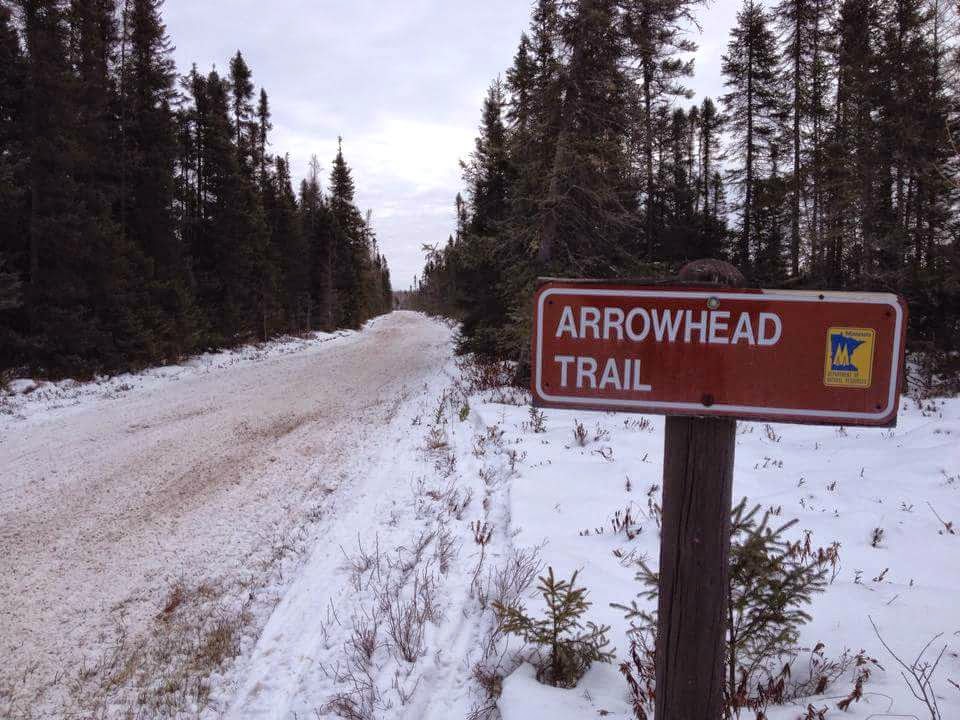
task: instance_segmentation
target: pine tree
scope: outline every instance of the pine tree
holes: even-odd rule
[[[202,246],[201,241],[205,192],[203,153],[209,103],[206,88],[206,77],[193,65],[190,71],[180,82],[184,100],[177,112],[177,134],[179,150],[177,161],[177,199],[180,209],[179,218],[179,232],[187,255],[193,264],[193,252]]]
[[[488,351],[496,346],[498,336],[507,320],[507,301],[499,281],[506,258],[503,254],[505,244],[501,235],[509,210],[509,191],[512,179],[508,156],[506,129],[503,122],[505,100],[501,84],[498,79],[489,88],[484,102],[480,132],[469,162],[462,164],[472,213],[464,231],[459,231],[458,259],[460,264],[460,274],[456,288],[455,309],[463,319],[462,348],[478,352]],[[462,211],[462,200],[458,194],[457,203],[458,216]]]
[[[308,330],[312,324],[313,299],[310,284],[310,267],[309,246],[304,236],[296,200],[292,187],[289,169],[289,158],[276,158],[272,184],[274,201],[267,209],[267,218],[271,234],[271,244],[278,254],[284,296],[283,302],[288,328],[293,331]]]
[[[27,65],[19,39],[13,26],[10,8],[3,4],[0,8],[0,228],[5,229],[0,234],[0,331],[0,367],[9,366],[16,362],[20,333],[25,331],[22,314],[10,312],[22,306],[22,277],[27,276],[29,248],[25,241],[28,237],[29,201],[27,138],[27,122],[25,97],[27,82]]]
[[[823,591],[827,584],[828,565],[821,561],[821,556],[805,557],[797,545],[785,540],[784,533],[796,524],[796,520],[774,527],[770,525],[772,517],[768,510],[758,521],[759,505],[748,510],[745,497],[733,511],[731,523],[730,594],[728,605],[727,654],[728,694],[736,698],[741,683],[750,688],[754,674],[766,663],[774,662],[794,649],[799,636],[799,629],[812,618],[805,608],[810,604],[814,595]]]
[[[86,268],[91,250],[82,243],[81,222],[82,208],[74,174],[77,143],[77,129],[71,103],[76,96],[76,84],[68,63],[69,37],[68,19],[60,3],[50,0],[22,0],[21,5],[28,60],[27,67],[26,151],[29,158],[28,180],[30,189],[29,246],[27,304],[29,343],[27,350],[36,367],[55,374],[88,369],[87,359],[95,355],[104,337],[92,313]]]
[[[511,181],[511,173],[507,152],[506,130],[503,121],[505,100],[502,86],[499,79],[490,86],[484,101],[480,134],[476,141],[474,151],[469,162],[463,164],[463,175],[467,185],[472,212],[468,230],[475,235],[488,235],[495,232],[506,218],[508,207],[508,192]]]
[[[335,225],[334,230],[333,251],[334,307],[336,326],[358,328],[367,320],[367,301],[364,282],[367,261],[369,257],[368,229],[354,202],[355,188],[351,172],[344,158],[341,139],[332,167],[330,181],[330,207]]]
[[[719,208],[714,200],[717,190],[715,184],[719,176],[715,168],[719,163],[721,134],[723,129],[723,118],[718,112],[714,103],[710,98],[705,98],[702,103],[698,118],[698,149],[700,169],[698,191],[700,199],[701,217],[700,234],[696,256],[703,257],[723,258],[725,254],[726,224],[725,213]]]
[[[257,110],[255,157],[256,164],[259,170],[260,181],[263,186],[267,180],[267,168],[269,161],[269,156],[267,152],[268,136],[273,127],[271,121],[268,96],[265,90],[261,88]]]
[[[231,93],[231,105],[235,135],[234,142],[238,156],[238,161],[241,171],[246,175],[252,173],[254,159],[256,155],[255,134],[260,128],[254,129],[254,125],[251,119],[254,111],[252,101],[254,89],[252,81],[252,74],[241,53],[237,51],[230,62],[230,71],[229,78]]]
[[[531,136],[532,107],[536,69],[531,53],[531,44],[527,34],[523,33],[511,68],[507,72],[506,88],[510,96],[505,116],[511,127],[516,145],[515,152],[523,152]]]
[[[750,267],[753,253],[758,242],[754,225],[756,183],[762,176],[765,169],[764,158],[770,157],[770,147],[779,132],[783,104],[782,91],[777,70],[778,60],[775,38],[770,28],[770,18],[764,7],[753,0],[745,0],[743,8],[737,15],[737,26],[732,30],[727,52],[723,57],[722,68],[729,91],[723,98],[737,161],[736,166],[731,175],[739,187],[742,200],[740,204],[741,225],[733,259],[745,272]]]
[[[876,69],[879,16],[875,0],[845,0],[840,7],[835,30],[837,40],[835,62],[837,75],[833,125],[829,142],[824,152],[825,171],[823,181],[824,189],[828,196],[825,221],[823,276],[825,282],[834,287],[861,286],[862,270],[871,265],[869,242],[865,242],[863,231],[871,226],[875,211],[873,192],[876,174],[877,129],[875,119],[879,101]]]
[[[320,169],[318,159],[313,155],[308,176],[301,184],[300,199],[301,226],[309,249],[311,295],[316,304],[316,311],[311,315],[317,327],[326,330],[331,330],[335,327],[334,306],[334,254],[336,238],[335,223],[333,216],[323,197],[320,186]]]
[[[153,311],[150,331],[158,345],[160,357],[175,357],[192,350],[195,346],[194,311],[190,294],[185,250],[176,231],[174,204],[177,187],[174,171],[177,154],[176,119],[171,107],[175,98],[175,70],[171,45],[161,18],[162,0],[123,0],[120,63],[120,153],[121,179],[119,220],[124,234],[148,260],[153,269],[146,271]]]
[[[587,275],[595,274],[608,275],[635,262],[636,208],[636,183],[622,140],[623,133],[629,128],[632,85],[624,72],[625,44],[617,23],[617,8],[613,0],[579,0],[558,21],[558,34],[570,58],[561,75],[562,97],[559,106],[560,126],[551,162],[545,173],[546,189],[535,221],[540,245],[540,260],[544,267]]]
[[[726,633],[726,697],[733,709],[747,707],[752,693],[765,681],[782,670],[784,658],[795,653],[800,628],[812,619],[807,610],[814,596],[826,589],[828,574],[837,561],[838,544],[814,550],[809,543],[791,542],[784,535],[798,523],[795,519],[776,527],[770,524],[774,516],[769,510],[758,518],[761,506],[748,507],[746,497],[731,512],[731,541]],[[613,605],[624,611],[632,626],[632,634],[641,634],[657,627],[656,611],[650,612],[633,600],[627,605]],[[659,575],[641,561],[635,578],[642,587],[637,596],[655,605],[659,590]]]
[[[198,106],[197,114],[203,118],[199,163],[202,168],[203,190],[199,212],[199,227],[193,238],[192,253],[198,300],[207,317],[208,332],[207,344],[214,346],[234,343],[252,336],[268,337],[279,317],[278,280],[270,255],[269,232],[259,198],[250,179],[241,172],[230,115],[228,85],[214,70],[196,88],[203,93],[194,99]]]
[[[807,157],[800,160],[809,164],[807,175],[810,183],[809,219],[807,223],[810,251],[810,274],[813,282],[818,285],[823,274],[824,196],[824,175],[826,160],[825,151],[831,118],[829,97],[832,85],[832,71],[830,60],[834,47],[835,36],[830,27],[834,4],[828,0],[812,0],[807,27],[808,66],[805,87],[806,93],[804,109],[808,118],[808,130]]]
[[[785,227],[784,212],[788,195],[787,183],[780,171],[780,147],[776,142],[769,146],[768,175],[756,182],[754,202],[754,217],[753,224],[756,241],[756,245],[753,270],[753,280],[763,286],[777,287],[786,279]]]
[[[105,149],[119,146],[119,126],[115,121],[119,104],[119,92],[112,74],[119,40],[114,0],[72,0],[69,12],[71,31],[70,57],[75,73],[78,91],[74,104],[77,122],[76,150],[73,171],[82,208],[80,223],[81,242],[88,248],[89,258],[84,267],[92,316],[105,331],[97,349],[97,364],[110,371],[141,366],[162,355],[153,332],[160,322],[149,295],[150,270],[141,251],[126,235],[114,212],[121,198],[121,175],[114,160]]]
[[[563,69],[558,49],[562,42],[559,32],[559,10],[557,0],[537,0],[531,23],[531,37],[533,66],[529,115],[530,138],[525,155],[517,157],[520,167],[516,186],[513,190],[515,221],[509,231],[524,246],[536,253],[539,265],[544,266],[552,261],[553,249],[549,241],[544,242],[541,224],[536,217],[543,212],[557,150],[557,144],[561,133]]]
[[[693,154],[690,139],[690,127],[696,120],[696,108],[690,109],[694,117],[690,117],[680,108],[676,108],[671,116],[670,133],[670,206],[671,210],[670,231],[677,240],[667,243],[672,252],[685,261],[696,259],[691,238],[695,237],[697,223],[694,210],[695,196],[694,188],[695,180],[692,175]]]
[[[820,0],[781,0],[773,13],[785,45],[782,65],[788,79],[790,138],[793,164],[790,201],[790,274],[796,278],[800,272],[801,238],[801,206],[806,187],[806,168],[803,162],[806,146],[803,129],[809,121],[812,96],[812,83],[816,80],[818,69],[814,68],[817,41],[822,21],[821,16]]]
[[[380,271],[379,282],[382,295],[381,313],[390,313],[394,308],[393,292],[388,263],[386,256],[381,256],[379,267]]]
[[[582,619],[591,605],[585,588],[576,586],[577,572],[568,581],[556,579],[551,566],[546,576],[540,577],[538,589],[545,601],[547,615],[542,619],[531,618],[522,606],[494,603],[493,607],[500,619],[500,630],[505,633],[518,635],[544,653],[536,661],[538,680],[546,684],[567,688],[575,687],[578,681],[594,662],[610,663],[615,656],[613,650],[607,650],[609,626],[599,626],[592,622],[584,623]]]
[[[657,227],[655,207],[658,203],[654,151],[657,136],[656,115],[678,97],[691,97],[691,93],[683,84],[684,79],[693,75],[693,60],[682,57],[696,51],[697,45],[687,34],[689,25],[695,25],[694,9],[702,3],[698,0],[628,0],[624,5],[624,35],[631,45],[631,52],[638,60],[638,79],[641,93],[640,111],[645,203],[644,211],[647,255],[651,259],[660,229]]]

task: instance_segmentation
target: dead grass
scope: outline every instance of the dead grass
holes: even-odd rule
[[[83,716],[118,715],[131,717],[172,718],[187,712],[198,712],[208,705],[210,698],[210,676],[239,654],[244,633],[252,624],[250,585],[231,586],[206,582],[191,587],[179,582],[172,586],[146,637],[130,638],[122,621],[118,622],[114,648],[96,665],[78,672],[72,687],[72,700]],[[235,597],[246,592],[246,598],[237,603]]]
[[[227,578],[213,578],[191,583],[182,578],[174,579],[158,603],[147,631],[135,636],[129,632],[123,605],[115,609],[113,631],[106,634],[108,644],[94,661],[74,669],[55,681],[53,687],[64,691],[64,709],[56,715],[66,720],[94,718],[148,718],[160,720],[195,716],[211,706],[211,676],[224,671],[242,651],[245,640],[253,641],[257,633],[255,605],[273,602],[262,593],[266,587],[281,578],[284,561],[302,549],[293,530],[264,539],[264,544],[248,560],[248,566],[259,571]],[[4,700],[4,689],[0,687],[0,717],[20,718],[49,717],[49,713],[31,714],[31,702]]]

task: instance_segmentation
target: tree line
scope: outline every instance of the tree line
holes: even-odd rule
[[[911,309],[910,338],[915,347],[960,350],[960,227],[955,209],[960,181],[955,131],[960,118],[955,7],[939,0],[783,0],[768,8],[756,0],[744,0],[722,59],[724,94],[695,103],[686,84],[693,73],[698,0],[536,0],[530,25],[504,78],[494,81],[485,97],[475,151],[462,163],[466,194],[455,197],[456,229],[445,244],[428,248],[423,276],[415,281],[419,306],[462,319],[461,350],[521,358],[528,344],[532,290],[537,276],[670,277],[686,262],[704,256],[735,262],[755,286],[894,291],[906,295]]]
[[[270,153],[271,111],[265,89],[256,94],[251,72],[240,51],[230,60],[226,76],[193,68],[178,78],[159,0],[0,0],[0,366],[53,376],[119,371],[289,332],[359,327],[369,318],[392,308],[389,268],[378,248],[372,221],[356,207],[354,179],[339,147],[326,190],[322,190],[318,160],[294,192],[289,157]]]

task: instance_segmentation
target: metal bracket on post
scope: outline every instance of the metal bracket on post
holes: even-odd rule
[[[723,716],[724,667],[729,576],[730,520],[736,433],[736,419],[671,416],[666,419],[657,639],[656,646],[656,720],[720,720]],[[718,260],[698,260],[682,268],[679,280],[742,287],[746,279],[734,266]]]

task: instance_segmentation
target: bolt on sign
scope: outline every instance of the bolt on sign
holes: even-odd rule
[[[731,289],[696,286],[635,286],[613,282],[551,280],[542,285],[535,296],[532,359],[532,389],[536,405],[548,407],[630,411],[672,415],[719,416],[793,423],[886,426],[895,425],[903,370],[907,310],[903,300],[892,294]]]

